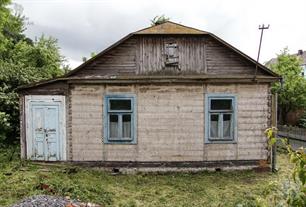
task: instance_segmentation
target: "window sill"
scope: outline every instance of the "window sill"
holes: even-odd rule
[[[235,140],[230,140],[228,141],[224,140],[216,141],[218,140],[209,141],[205,140],[204,144],[237,144],[237,141]]]
[[[104,144],[115,145],[135,145],[138,143],[134,141],[116,141],[110,140],[112,141],[106,140],[102,143]]]

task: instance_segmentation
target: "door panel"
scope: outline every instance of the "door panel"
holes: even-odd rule
[[[47,160],[54,161],[59,159],[59,154],[58,135],[58,106],[47,106],[45,109],[45,133],[47,149],[46,148],[47,154]]]
[[[32,105],[32,128],[34,141],[33,145],[34,159],[36,160],[55,161],[60,159],[59,135],[59,105],[45,105],[43,104],[39,105],[35,104],[37,105]]]
[[[33,123],[32,123],[34,135],[34,149],[33,151],[34,155],[34,159],[39,160],[43,160],[45,159],[44,150],[45,146],[44,138],[45,140],[44,129],[44,108],[40,106],[33,106],[32,110],[32,114],[33,120],[32,118]]]

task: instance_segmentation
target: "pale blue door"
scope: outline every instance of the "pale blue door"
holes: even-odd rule
[[[36,160],[54,161],[59,160],[60,151],[59,142],[59,105],[52,105],[46,104],[40,103],[42,104],[32,104],[31,109],[32,107],[32,119],[33,145],[33,154],[32,158]]]

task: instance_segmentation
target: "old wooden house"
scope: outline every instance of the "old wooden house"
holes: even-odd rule
[[[93,163],[100,166],[116,167],[175,168],[223,168],[230,167],[247,168],[257,166],[268,158],[268,153],[264,131],[272,123],[272,96],[270,92],[271,83],[280,79],[276,74],[213,34],[168,21],[162,24],[143,29],[130,34],[62,77],[25,86],[20,89],[21,123],[21,156],[26,159],[46,161],[65,161]]]

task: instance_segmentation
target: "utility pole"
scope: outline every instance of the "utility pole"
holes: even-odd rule
[[[263,36],[263,32],[265,29],[269,29],[269,26],[271,25],[266,26],[263,24],[261,25],[259,25],[259,30],[261,30],[261,33],[259,46],[257,60],[255,71],[254,80],[256,80],[258,68],[260,54],[262,41]]]
[[[254,79],[255,82],[257,79],[257,75],[259,60],[261,48],[262,41],[263,35],[264,30],[269,28],[270,25],[266,26],[263,24],[261,25],[259,25],[259,30],[261,30],[261,34],[260,39],[258,53],[256,65]],[[277,109],[277,96],[275,93],[272,97],[272,127],[276,127],[277,123],[277,117],[276,119]],[[271,168],[272,172],[277,172],[276,163],[276,153],[277,151],[276,146],[277,148],[276,143],[272,146],[271,153]],[[277,135],[275,134],[274,136],[276,137]]]

